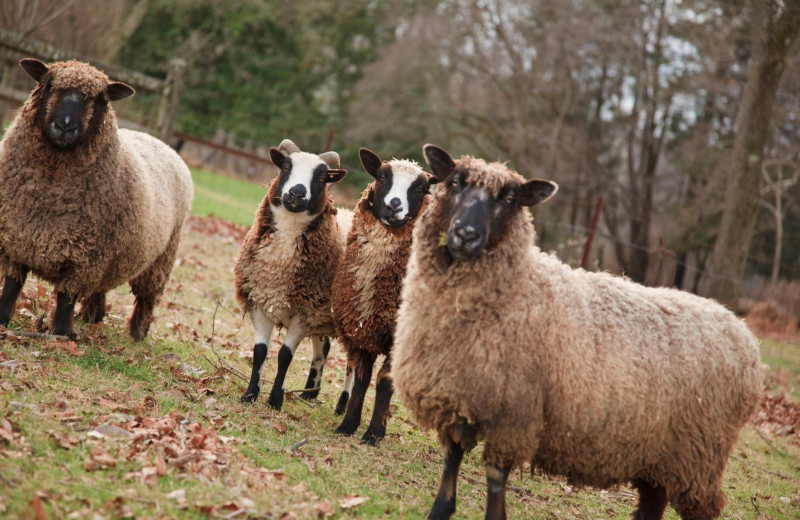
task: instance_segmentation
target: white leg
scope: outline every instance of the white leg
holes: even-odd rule
[[[281,409],[284,395],[286,374],[298,345],[306,335],[306,332],[299,316],[294,316],[290,322],[284,342],[278,354],[278,368],[273,387],[268,400],[268,405],[277,410]]]
[[[240,398],[240,402],[247,403],[251,403],[256,400],[260,392],[260,378],[262,369],[267,356],[269,343],[274,326],[274,324],[265,314],[259,306],[255,306],[250,312],[250,316],[254,327],[255,335],[253,362],[253,366],[250,381],[247,389],[244,395]]]

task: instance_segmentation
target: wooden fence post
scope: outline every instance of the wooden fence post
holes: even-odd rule
[[[174,122],[177,112],[182,92],[186,65],[185,60],[178,58],[173,58],[170,62],[165,85],[162,91],[157,126],[159,139],[171,145]]]

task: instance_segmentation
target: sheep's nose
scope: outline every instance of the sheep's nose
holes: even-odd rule
[[[396,213],[402,210],[402,204],[401,200],[397,197],[393,197],[389,202],[388,206],[390,210],[394,213]]]
[[[64,133],[76,130],[77,128],[77,123],[74,118],[69,118],[71,117],[67,116],[63,118],[54,118],[53,122],[57,129]]]
[[[469,225],[464,225],[466,226],[456,228],[454,232],[464,245],[474,241],[479,238],[479,234],[475,228]]]
[[[297,199],[301,199],[305,198],[307,191],[304,185],[298,184],[289,189],[288,194],[292,196],[293,198]]]

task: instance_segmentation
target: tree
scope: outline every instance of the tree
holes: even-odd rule
[[[777,0],[752,0],[751,35],[751,61],[736,123],[736,132],[729,180],[725,194],[725,205],[712,259],[712,269],[715,275],[708,281],[708,295],[731,307],[736,307],[739,289],[738,283],[743,277],[758,211],[762,163],[774,99],[783,73],[788,55],[800,32],[800,3]]]

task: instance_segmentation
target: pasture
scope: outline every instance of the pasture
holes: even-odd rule
[[[350,439],[332,434],[340,418],[333,415],[346,364],[335,342],[325,369],[320,397],[309,403],[290,393],[280,413],[267,408],[265,388],[254,406],[237,402],[247,385],[252,355],[252,327],[233,301],[232,266],[245,228],[224,221],[248,223],[267,189],[195,170],[195,214],[221,216],[224,220],[194,216],[185,230],[173,274],[147,340],[132,343],[124,325],[134,303],[127,286],[109,293],[110,313],[97,327],[78,324],[79,336],[76,342],[21,336],[0,330],[0,516],[19,518],[262,518],[279,520],[325,518],[423,518],[436,492],[443,459],[434,436],[415,427],[396,398],[386,438],[376,449],[358,443],[366,424]],[[768,392],[772,396],[744,429],[727,468],[724,488],[729,500],[723,518],[799,518],[800,510],[800,344],[762,341],[762,359],[769,365]],[[509,482],[509,519],[625,519],[635,507],[635,494],[628,486],[603,491],[573,488],[564,481],[527,470],[514,472]],[[480,446],[466,457],[460,474],[457,519],[482,519],[486,495]],[[27,332],[41,331],[52,302],[50,287],[30,276],[10,327]],[[311,357],[310,342],[302,344],[289,370],[287,389],[302,389]],[[276,370],[276,355],[282,341],[273,336],[261,384],[268,385]],[[375,387],[367,394],[364,424],[369,418]],[[678,516],[669,508],[666,517],[674,520]]]

